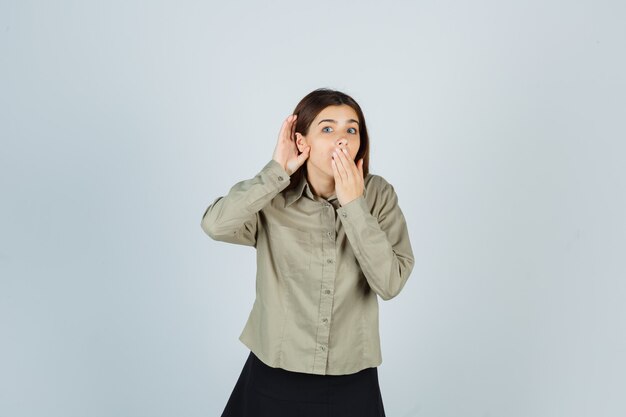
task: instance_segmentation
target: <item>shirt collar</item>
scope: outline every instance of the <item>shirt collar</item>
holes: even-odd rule
[[[286,191],[285,200],[285,207],[289,206],[298,199],[304,194],[311,199],[315,199],[306,178],[306,169],[302,173],[299,183],[295,186]]]
[[[285,192],[285,207],[289,206],[304,195],[313,201],[319,199],[315,197],[312,192],[309,184],[306,177],[306,170],[304,170],[301,176],[299,183]],[[333,200],[337,200],[336,193],[325,200],[335,203]],[[362,195],[365,196],[365,188]]]

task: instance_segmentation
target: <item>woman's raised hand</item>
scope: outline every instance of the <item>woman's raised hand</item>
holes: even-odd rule
[[[295,141],[295,128],[297,115],[291,114],[283,123],[278,138],[278,140],[273,155],[273,159],[279,163],[290,176],[305,162],[309,155],[310,149],[308,145],[300,155],[298,155],[298,150]]]

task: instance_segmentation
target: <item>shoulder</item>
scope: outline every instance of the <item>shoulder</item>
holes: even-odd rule
[[[367,193],[373,193],[386,192],[393,191],[393,187],[383,176],[376,174],[369,173],[364,179],[364,187]]]
[[[364,196],[371,213],[377,216],[393,207],[397,206],[398,202],[398,198],[393,185],[382,176],[380,175],[369,173],[364,179]]]

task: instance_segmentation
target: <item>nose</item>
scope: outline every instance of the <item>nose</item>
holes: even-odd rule
[[[348,145],[348,141],[345,137],[341,137],[337,142],[337,146],[342,147],[344,147]]]

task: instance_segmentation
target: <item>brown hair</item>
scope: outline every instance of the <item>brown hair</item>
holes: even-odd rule
[[[319,88],[306,95],[297,105],[293,113],[298,116],[296,121],[295,132],[298,132],[305,136],[307,135],[311,124],[320,112],[327,107],[333,105],[340,105],[344,104],[350,106],[356,113],[359,120],[360,146],[355,158],[355,163],[361,158],[363,158],[363,173],[364,177],[368,175],[369,171],[369,140],[364,115],[358,103],[350,96],[342,92],[325,88]],[[290,189],[299,183],[303,175],[306,175],[306,161],[290,176],[290,183],[286,189]]]

